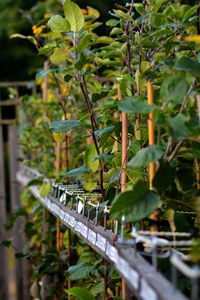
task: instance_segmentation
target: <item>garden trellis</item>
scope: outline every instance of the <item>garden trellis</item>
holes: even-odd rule
[[[99,12],[90,7],[83,11],[75,2],[65,0],[62,7],[65,14],[49,16],[48,23],[33,28],[33,38],[16,34],[12,37],[27,38],[32,41],[41,55],[45,55],[46,62],[43,70],[36,75],[36,83],[41,86],[41,93],[20,98],[24,118],[20,133],[21,145],[25,156],[24,165],[18,175],[18,180],[25,188],[22,197],[28,224],[24,229],[30,241],[29,251],[21,256],[35,262],[33,268],[32,297],[56,297],[60,300],[67,296],[82,299],[84,292],[88,299],[130,299],[134,297],[145,299],[199,299],[199,220],[200,216],[199,187],[200,132],[199,127],[199,36],[195,36],[199,29],[199,6],[186,5],[179,1],[172,3],[162,0],[136,2],[132,1],[123,7],[116,5],[107,24],[111,29],[110,36],[98,36],[95,30],[99,25]]]
[[[5,200],[9,200],[9,204],[11,213],[15,213],[16,207],[21,205],[20,200],[20,194],[19,187],[16,182],[16,174],[19,169],[19,165],[17,161],[20,152],[17,134],[17,117],[20,117],[18,113],[18,109],[20,105],[20,97],[21,89],[30,89],[33,94],[36,92],[36,88],[35,81],[23,81],[18,82],[0,82],[0,89],[13,89],[13,95],[7,100],[0,101],[0,175],[0,193],[1,205],[0,214],[1,240],[4,240],[6,233],[4,229],[4,226],[7,220],[7,209],[8,205]],[[0,258],[2,269],[0,282],[1,280],[0,298],[7,300],[9,299],[8,288],[9,284],[8,275],[8,258],[6,249],[2,246],[0,246]],[[17,296],[18,298],[22,298],[22,284],[24,287],[24,297],[26,298],[29,291],[26,285],[26,281],[22,273],[22,265],[20,261],[16,261],[15,264]],[[20,233],[20,222],[16,222],[14,230],[15,239],[14,246],[19,252],[21,248],[22,240]],[[7,112],[14,107],[14,116],[11,115],[10,119],[6,118]],[[8,158],[8,170],[5,169],[5,162]],[[10,191],[9,195],[7,195],[6,186],[9,186]],[[7,132],[7,142],[4,138],[4,132]],[[6,177],[9,177],[9,183],[6,184]]]
[[[31,193],[36,197],[39,202],[53,214],[63,223],[67,226],[89,245],[93,247],[99,254],[110,261],[125,280],[136,296],[140,299],[151,299],[162,300],[169,299],[184,300],[188,299],[177,290],[178,270],[191,280],[192,289],[190,299],[194,300],[198,299],[198,280],[200,276],[200,270],[197,265],[191,268],[187,262],[188,257],[178,250],[179,245],[183,247],[191,246],[193,242],[191,238],[191,234],[186,233],[158,232],[138,232],[133,228],[132,234],[135,239],[128,239],[124,237],[125,222],[122,221],[121,234],[115,233],[107,228],[106,220],[103,227],[98,224],[98,220],[101,215],[99,210],[100,204],[92,204],[92,198],[96,200],[99,195],[85,193],[76,185],[51,184],[51,193],[46,198],[42,198],[38,188],[34,186],[30,187]],[[42,175],[36,170],[26,167],[17,174],[18,181],[25,187],[31,180],[42,178]],[[157,270],[157,261],[159,258],[170,259],[170,267],[172,271],[172,282],[167,281]],[[150,251],[144,252],[137,251],[137,245],[141,242],[146,244]],[[166,238],[170,237],[176,237],[189,238],[189,241],[177,241],[170,243]],[[89,213],[85,214],[86,208],[88,212],[91,206],[95,207],[96,215],[92,220]],[[152,266],[142,258],[141,254],[146,255],[152,258],[153,266]],[[104,204],[104,213],[104,217],[107,212],[107,208]],[[161,235],[164,239],[156,238]],[[115,234],[118,236],[118,240],[115,239]],[[90,199],[90,201],[85,200]]]

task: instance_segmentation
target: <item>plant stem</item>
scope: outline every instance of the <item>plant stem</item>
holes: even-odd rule
[[[143,3],[143,12],[142,19],[142,23],[140,31],[140,39],[144,38],[143,37],[143,35],[145,23],[146,7],[146,0],[143,0],[142,5]],[[142,55],[142,50],[143,48],[141,43],[140,47],[139,56],[139,71],[141,72]]]
[[[167,162],[170,163],[175,157],[183,143],[183,141],[180,141],[176,146],[172,153],[171,153],[169,157],[166,158]]]
[[[87,86],[85,80],[83,79],[79,84],[83,95],[84,97],[85,102],[87,106],[90,118],[91,127],[91,131],[90,132],[92,136],[97,153],[97,155],[101,155],[97,139],[95,135],[95,132],[96,122],[94,118],[92,109],[91,107],[89,98],[87,90]],[[105,194],[103,184],[103,163],[101,159],[99,159],[99,163],[100,181],[100,186],[103,202],[105,199]]]
[[[133,76],[131,64],[131,55],[130,38],[130,21],[127,21],[126,26],[126,34],[127,42],[126,40],[127,54],[127,58],[126,62],[130,76],[132,77]],[[129,10],[128,15],[131,16],[133,10],[134,4],[134,2],[136,1],[132,0],[131,5]],[[134,87],[132,82],[131,84],[131,91],[133,97],[134,94]]]
[[[199,0],[196,0],[197,9],[196,14],[196,24],[197,34],[200,34],[200,21],[199,23],[200,19],[200,11]]]

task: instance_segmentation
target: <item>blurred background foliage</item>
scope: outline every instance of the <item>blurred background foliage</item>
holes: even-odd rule
[[[34,47],[29,41],[17,39],[10,39],[10,34],[19,33],[26,35],[32,35],[32,25],[39,25],[39,22],[47,12],[56,12],[60,10],[62,13],[62,7],[59,0],[45,0],[41,1],[33,0],[0,0],[0,46],[0,81],[15,81],[33,79],[35,76],[36,69],[40,68],[43,64],[43,57],[38,56],[37,52]],[[121,4],[128,1],[100,0],[101,1],[93,0],[88,0],[84,1],[80,0],[76,2],[84,9],[87,5],[97,8],[101,13],[101,17],[100,21],[104,21],[109,18],[109,11],[114,7],[116,3]],[[99,34],[104,34],[105,27],[101,26]]]
[[[41,1],[37,0],[0,0],[0,56],[0,81],[14,81],[34,79],[36,71],[39,68],[43,65],[43,58],[38,55],[33,45],[29,41],[17,39],[10,39],[10,34],[19,33],[26,35],[32,35],[32,25],[38,25],[39,20],[43,19],[45,13],[50,12],[54,13],[59,11],[62,12],[61,0],[45,0]],[[110,11],[117,5],[121,5],[131,1],[127,0],[82,0],[75,0],[83,9],[88,5],[98,9],[101,13],[100,21],[105,22],[109,17]],[[98,30],[98,34],[105,34],[108,29],[104,26],[101,26]],[[198,0],[186,0],[180,2],[190,3]],[[172,0],[172,2],[176,2],[178,0]],[[143,2],[139,0],[135,2]]]

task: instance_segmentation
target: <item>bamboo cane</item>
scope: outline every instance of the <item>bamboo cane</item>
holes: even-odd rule
[[[196,174],[197,186],[197,190],[199,190],[200,188],[200,175],[199,164],[197,158],[195,158],[194,161]]]
[[[115,143],[114,146],[116,154],[118,151],[119,153],[119,142],[116,140],[115,139]],[[115,296],[118,297],[119,297],[119,287],[117,286],[115,286]],[[118,117],[118,112],[114,112],[114,117],[117,121]],[[115,223],[117,221],[114,221],[114,225]]]
[[[42,239],[45,240],[49,231],[49,226],[50,226],[48,221],[49,213],[47,209],[45,208],[43,208],[42,225]],[[48,291],[48,287],[50,283],[51,278],[49,275],[45,275],[42,279],[41,298],[42,300],[46,299]],[[48,87],[48,76],[47,74],[44,78],[43,95],[43,99],[44,105],[47,101]],[[42,245],[42,255],[44,256],[46,253],[49,247],[49,245],[44,243]],[[47,116],[47,112],[45,108],[43,110],[43,114],[44,120]],[[48,62],[45,62],[44,65],[44,69],[45,71],[48,70]],[[46,155],[44,153],[44,161],[48,160],[47,159]]]
[[[154,113],[152,112],[151,111],[149,115],[148,126],[149,144],[149,146],[153,146],[155,144],[155,140],[154,123]],[[149,168],[149,174],[150,176],[149,181],[149,185],[150,189],[152,189],[152,185],[153,179],[155,175],[155,163],[153,162],[154,163],[150,163]],[[153,88],[153,86],[151,82],[148,82],[148,104],[151,105],[154,103]]]
[[[153,146],[155,143],[155,134],[154,117],[154,113],[152,112],[150,112],[148,122],[148,128],[149,142],[149,146]],[[151,162],[149,166],[149,188],[152,189],[153,187],[153,179],[155,175],[156,166],[154,162]],[[148,103],[149,105],[153,105],[154,101],[153,86],[152,82],[148,82],[148,87],[147,91],[148,97]],[[151,219],[156,221],[158,219],[158,215],[156,210],[151,216]],[[154,226],[152,226],[152,231],[156,230],[158,229]]]
[[[122,193],[126,189],[127,177],[125,169],[126,169],[128,160],[127,154],[128,144],[128,118],[127,114],[122,112],[121,114],[122,128],[122,166],[121,185],[121,189]],[[126,298],[126,284],[124,279],[122,277],[122,298],[125,300]],[[120,87],[119,83],[117,87],[118,93],[118,98],[120,101],[122,100],[122,96],[120,88]]]

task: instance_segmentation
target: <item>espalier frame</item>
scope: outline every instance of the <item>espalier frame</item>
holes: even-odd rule
[[[178,272],[184,274],[187,278],[191,280],[191,295],[190,299],[195,300],[199,299],[198,281],[200,277],[200,271],[198,266],[191,266],[188,261],[188,257],[178,250],[179,246],[183,247],[191,246],[193,242],[190,234],[186,233],[154,232],[137,231],[133,226],[132,233],[133,239],[127,239],[124,235],[125,221],[122,217],[121,228],[121,233],[115,232],[107,228],[107,222],[109,209],[105,203],[98,202],[99,197],[99,193],[90,194],[84,193],[83,189],[76,184],[62,185],[51,183],[51,191],[45,199],[41,197],[38,187],[34,186],[29,187],[30,191],[39,202],[50,212],[103,257],[109,260],[124,279],[129,287],[139,299],[146,300],[186,300],[187,298],[177,290],[178,276]],[[17,175],[18,181],[25,187],[30,180],[43,177],[38,171],[28,167],[24,167]],[[161,275],[157,269],[158,259],[169,258],[169,262],[171,266],[172,277],[170,282]],[[142,243],[145,247],[149,247],[149,251],[143,252],[138,250],[137,243]],[[182,237],[182,241],[171,242],[166,239],[173,236]],[[90,218],[90,210],[92,206],[96,211],[94,219]],[[104,226],[99,225],[102,210],[104,213]],[[152,261],[152,265],[143,258],[141,254],[149,256]],[[175,245],[178,249],[172,249]],[[97,204],[92,203],[94,199]],[[160,237],[165,237],[165,239],[160,239]]]
[[[177,115],[183,113],[186,107],[186,102],[191,92],[196,90],[198,99],[199,90],[196,81],[200,68],[200,64],[197,72],[196,61],[186,58],[178,60],[174,66],[175,70],[188,72],[188,65],[195,65],[191,71],[196,75],[195,80],[190,82],[190,89],[187,82],[183,82],[182,78],[170,77],[170,84],[163,78],[168,77],[167,67],[163,73],[163,64],[159,65],[162,60],[155,57],[164,47],[166,52],[170,52],[169,58],[175,58],[181,50],[183,45],[171,53],[167,46],[168,42],[179,40],[179,25],[175,31],[174,23],[183,23],[196,13],[198,18],[197,23],[197,31],[199,35],[199,7],[188,16],[172,18],[173,22],[166,20],[172,26],[163,40],[166,31],[156,32],[158,25],[153,25],[152,21],[153,9],[148,13],[146,0],[142,1],[142,12],[136,23],[132,17],[135,1],[133,0],[125,11],[114,10],[114,16],[119,20],[120,28],[112,25],[116,38],[113,42],[121,41],[113,48],[121,47],[123,55],[114,54],[108,50],[99,54],[100,47],[93,51],[93,37],[89,45],[81,38],[88,38],[87,31],[83,32],[85,21],[81,9],[71,1],[63,1],[65,17],[70,24],[69,29],[60,28],[60,19],[66,25],[61,16],[52,16],[47,25],[47,33],[50,28],[53,33],[61,33],[61,38],[71,37],[70,39],[62,40],[59,45],[69,49],[69,61],[66,65],[67,73],[56,74],[51,61],[51,49],[46,48],[53,37],[49,39],[44,36],[47,42],[43,48],[40,44],[40,40],[37,35],[35,41],[37,49],[48,57],[44,70],[37,78],[44,77],[43,94],[43,103],[47,103],[48,77],[47,73],[52,72],[53,80],[56,85],[64,120],[51,123],[49,128],[55,133],[65,133],[65,143],[56,141],[55,153],[55,175],[59,177],[62,159],[62,167],[68,172],[71,168],[69,163],[70,151],[70,131],[67,127],[63,130],[59,129],[58,123],[74,121],[69,114],[68,100],[68,96],[63,97],[61,84],[69,85],[75,82],[79,88],[90,118],[90,129],[85,128],[90,135],[87,139],[87,145],[93,143],[100,158],[100,142],[96,136],[96,130],[105,125],[100,123],[96,127],[96,121],[90,99],[89,80],[88,65],[90,61],[96,67],[118,66],[116,75],[108,80],[108,89],[117,88],[117,98],[123,106],[123,102],[127,96],[147,97],[149,107],[154,105],[154,91],[159,92],[162,100],[171,104],[172,100],[176,100],[175,104],[181,106]],[[133,224],[126,224],[126,215],[115,216],[119,221],[110,220],[110,208],[107,203],[104,188],[104,164],[103,159],[99,158],[99,176],[98,182],[101,188],[92,193],[86,193],[80,184],[67,184],[51,182],[51,191],[45,199],[41,197],[38,186],[29,187],[30,192],[39,200],[44,207],[43,212],[43,224],[47,219],[48,211],[57,217],[57,234],[56,238],[58,254],[63,241],[63,236],[60,230],[60,222],[65,224],[68,228],[68,268],[70,268],[70,229],[104,258],[104,298],[108,300],[107,293],[108,276],[107,259],[111,262],[122,278],[122,300],[128,300],[126,285],[131,289],[136,297],[141,300],[178,299],[188,299],[178,291],[178,275],[180,271],[191,283],[191,292],[190,299],[195,300],[199,299],[198,285],[200,274],[198,266],[192,264],[188,254],[195,242],[195,236],[185,232],[159,232],[157,227],[159,223],[159,213],[156,204],[146,216],[150,215],[148,231],[138,231]],[[120,134],[121,140],[115,140],[115,146],[112,151],[119,152],[119,142],[121,141],[119,169],[120,173],[116,188],[116,196],[121,188],[122,193],[126,191],[129,183],[127,170],[130,139],[128,127],[129,113],[137,115],[134,132],[136,137],[136,130],[142,126],[141,117],[144,113],[144,124],[149,126],[146,132],[145,145],[152,147],[156,146],[155,133],[156,122],[154,122],[155,110],[128,110],[118,106],[118,110],[113,111],[115,119],[119,121],[119,114],[122,127]],[[161,156],[168,164],[176,157],[185,137],[178,134],[173,150],[172,144],[175,137],[171,134],[172,140],[166,141],[166,150]],[[142,163],[144,181],[144,185],[149,182],[148,190],[153,190],[158,158]],[[18,175],[18,180],[25,186],[31,179],[43,177],[39,172],[24,167]],[[163,267],[160,263],[164,258],[168,261],[167,268],[171,267],[171,283],[161,275]],[[197,182],[197,189],[199,189],[199,155],[196,156],[195,163]],[[76,10],[77,25],[71,22],[71,11]],[[143,151],[143,139],[137,137],[137,146]],[[162,83],[154,78],[154,74],[164,79]],[[180,81],[185,93],[180,97]],[[177,95],[173,95],[173,89],[179,85]],[[166,117],[178,121],[170,112]],[[76,92],[70,87],[68,91],[69,96]],[[44,279],[41,284],[44,288],[49,285]],[[84,62],[85,51],[91,53]],[[158,135],[158,146],[161,141],[161,131]],[[44,108],[43,114],[44,120],[48,113]],[[169,126],[173,132],[176,122]],[[67,150],[60,155],[61,146]],[[160,93],[162,89],[167,90],[167,95]],[[109,57],[109,61],[102,60],[105,55]],[[147,45],[148,41],[155,42],[155,45]],[[67,287],[71,289],[71,283],[69,278]],[[165,11],[159,12],[161,20]],[[59,72],[64,67],[58,63]],[[141,225],[144,230],[144,215]],[[193,24],[194,20],[190,23],[186,22],[189,27]],[[163,2],[158,1],[158,9]],[[132,42],[136,47],[132,51]],[[143,72],[143,61],[146,66]],[[190,134],[186,135],[190,142]],[[43,245],[42,253],[46,253]],[[184,125],[186,121],[182,114],[183,120]],[[113,201],[111,211],[113,215]],[[192,215],[190,211],[181,213],[187,213]],[[65,52],[65,61],[68,56]],[[158,33],[158,38],[153,39]],[[98,75],[94,70],[94,76]],[[144,86],[141,85],[144,78]],[[168,87],[172,84],[172,90]],[[140,103],[132,99],[134,103]],[[167,10],[166,15],[171,12]],[[143,256],[147,257],[146,261]]]

